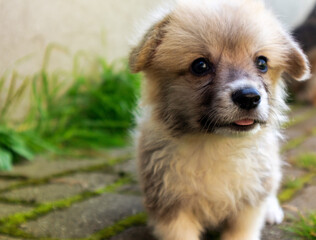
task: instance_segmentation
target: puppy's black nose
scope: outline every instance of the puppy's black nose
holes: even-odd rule
[[[259,93],[256,89],[252,88],[246,88],[238,90],[232,94],[232,99],[234,103],[238,106],[243,109],[248,110],[255,108],[259,105],[261,101],[261,97]]]

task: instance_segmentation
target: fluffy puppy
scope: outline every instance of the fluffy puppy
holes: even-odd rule
[[[142,104],[143,114],[139,122],[138,155],[140,177],[145,198],[145,205],[156,236],[162,240],[197,240],[205,229],[222,229],[221,240],[258,240],[265,220],[271,223],[280,223],[284,217],[276,196],[281,178],[279,148],[279,125],[284,119],[282,112],[286,107],[284,101],[284,85],[280,76],[284,71],[299,81],[309,76],[309,68],[307,59],[298,45],[285,30],[269,10],[265,9],[263,2],[258,0],[188,0],[181,1],[161,19],[150,28],[141,41],[132,51],[130,57],[130,66],[133,72],[143,71],[145,75],[143,86]]]

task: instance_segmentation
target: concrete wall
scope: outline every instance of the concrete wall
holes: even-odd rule
[[[129,48],[128,43],[129,39],[133,36],[134,26],[141,18],[158,5],[164,2],[172,1],[174,0],[124,0],[120,1],[108,0],[0,0],[0,74],[9,69],[16,68],[25,74],[31,74],[41,66],[44,51],[49,43],[60,43],[68,48],[70,55],[79,50],[86,50],[90,52],[104,56],[111,61],[118,58],[126,56]],[[315,0],[266,0],[269,6],[273,7],[280,17],[283,20],[290,26],[296,25],[305,17]],[[71,57],[60,53],[55,53],[52,58],[53,64],[56,68],[69,68],[71,65]]]

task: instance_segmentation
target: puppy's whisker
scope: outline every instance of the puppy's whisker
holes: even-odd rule
[[[209,87],[210,86],[212,82],[210,81],[208,82],[196,90],[201,91],[202,91],[203,94],[205,90],[206,92],[208,86]]]

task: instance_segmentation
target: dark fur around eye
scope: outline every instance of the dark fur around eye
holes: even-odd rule
[[[190,70],[192,74],[199,77],[204,76],[212,72],[213,72],[213,66],[209,61],[208,59],[204,58],[199,58],[195,60],[194,60],[191,66]]]

